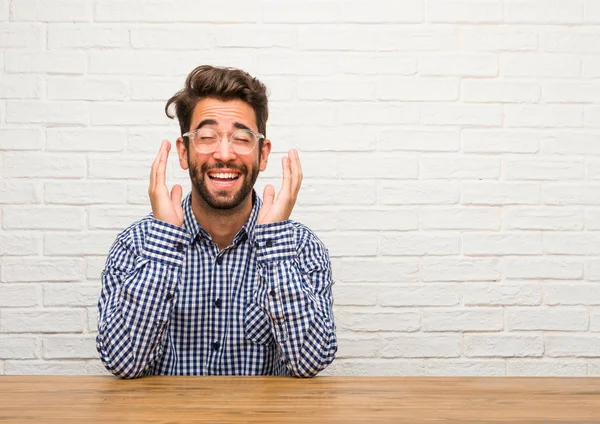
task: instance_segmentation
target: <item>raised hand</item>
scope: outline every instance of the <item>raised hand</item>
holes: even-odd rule
[[[301,185],[302,179],[302,173],[299,156],[297,150],[293,149],[288,152],[288,156],[283,156],[282,161],[283,178],[282,187],[275,200],[275,188],[270,184],[265,187],[263,197],[263,204],[259,212],[257,220],[257,224],[265,224],[284,221],[289,218],[296,202]]]
[[[152,165],[150,176],[150,185],[148,191],[151,203],[154,218],[180,227],[183,225],[183,210],[181,205],[182,189],[181,185],[175,185],[172,189],[170,195],[166,183],[166,171],[167,161],[171,145],[169,141],[163,140],[158,154]]]

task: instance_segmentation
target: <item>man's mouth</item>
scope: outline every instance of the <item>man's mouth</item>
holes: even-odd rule
[[[240,176],[241,175],[237,173],[223,172],[208,172],[208,177],[213,181],[218,182],[222,182],[224,183],[236,181]]]

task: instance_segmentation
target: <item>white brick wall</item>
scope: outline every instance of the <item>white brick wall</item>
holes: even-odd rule
[[[340,342],[339,358],[325,373],[348,375],[600,375],[600,6],[597,0],[228,0],[219,2],[199,0],[0,0],[0,374],[94,374],[104,372],[95,352],[96,304],[105,255],[117,232],[149,211],[146,177],[161,139],[177,137],[178,125],[163,115],[164,101],[179,88],[190,69],[202,63],[242,67],[266,82],[272,92],[268,132],[273,141],[273,158],[257,188],[279,180],[278,158],[292,146],[300,149],[306,178],[293,216],[311,226],[329,247],[334,267],[335,310]],[[168,170],[169,183],[188,183],[173,154]]]

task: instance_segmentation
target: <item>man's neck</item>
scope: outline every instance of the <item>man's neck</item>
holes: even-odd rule
[[[209,234],[220,250],[222,250],[233,243],[233,239],[248,219],[252,211],[253,206],[252,201],[253,196],[251,192],[244,201],[234,209],[224,210],[220,210],[212,208],[196,193],[192,191],[191,205],[194,216],[198,222]]]

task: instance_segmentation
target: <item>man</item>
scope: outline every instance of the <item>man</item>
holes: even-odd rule
[[[278,195],[270,184],[265,187],[262,201],[253,189],[258,173],[265,170],[272,142],[265,138],[268,113],[266,89],[262,83],[241,70],[201,66],[190,72],[184,87],[167,102],[165,112],[172,118],[169,108],[174,105],[182,136],[176,142],[180,166],[189,171],[193,191],[182,200],[182,187],[176,184],[169,193],[166,183],[166,164],[171,145],[164,140],[151,169],[149,193],[153,213],[132,225],[119,235],[111,249],[102,275],[97,344],[102,361],[110,372],[125,379],[147,375],[289,375],[301,377],[314,376],[334,360],[337,346],[332,310],[332,279],[330,262],[326,248],[308,228],[289,219],[301,185],[302,175],[298,152],[292,149],[282,160],[283,182]]]

